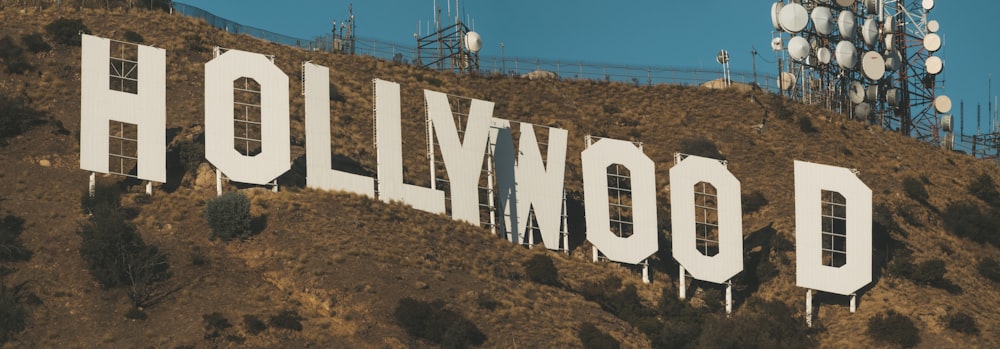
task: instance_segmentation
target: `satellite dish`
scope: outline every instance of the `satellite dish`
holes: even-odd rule
[[[925,48],[930,52],[934,52],[938,51],[941,47],[941,37],[934,33],[929,33],[924,37],[923,42]]]
[[[820,63],[824,64],[828,64],[830,63],[832,54],[828,48],[824,47],[820,47],[816,52],[816,56]]]
[[[940,23],[936,20],[932,20],[927,23],[926,27],[928,32],[930,33],[934,33],[938,32],[940,28]]]
[[[842,7],[849,7],[853,5],[856,1],[854,0],[836,0],[837,4]]]
[[[879,9],[879,0],[864,0],[864,6],[867,12],[870,13],[877,13]]]
[[[943,131],[948,132],[952,132],[952,115],[943,115],[941,119],[941,127]]]
[[[728,52],[724,50],[720,50],[720,51],[717,55],[717,62],[720,64],[725,64],[729,62],[729,57]]]
[[[780,51],[784,49],[784,46],[781,37],[774,37],[771,42],[771,46],[774,51]]]
[[[884,38],[884,41],[886,50],[893,50],[894,48],[894,34],[886,34]]]
[[[898,70],[901,64],[902,59],[898,51],[890,51],[885,57],[885,66],[887,71],[893,71]]]
[[[810,45],[808,41],[804,38],[800,36],[793,36],[788,43],[788,48],[789,56],[793,59],[798,62],[802,62],[805,58],[809,56],[810,49]]]
[[[928,74],[935,75],[940,73],[943,69],[943,62],[941,58],[937,56],[930,56],[925,63],[925,67]]]
[[[878,80],[882,78],[886,71],[885,62],[881,55],[877,52],[873,51],[868,51],[862,57],[862,71],[865,76],[873,80]]]
[[[809,15],[806,9],[801,4],[795,3],[791,3],[783,6],[779,14],[779,23],[784,30],[793,33],[797,33],[803,30],[808,25],[809,19]]]
[[[812,9],[811,17],[814,27],[819,34],[824,35],[829,35],[833,32],[834,26],[833,18],[831,8],[820,6]]]
[[[877,22],[872,18],[867,18],[864,22],[862,26],[862,37],[866,45],[871,46],[875,46],[878,41],[878,34],[879,34]]]
[[[781,88],[785,90],[792,90],[796,83],[796,79],[795,75],[789,72],[781,72],[778,83]]]
[[[772,24],[775,30],[783,30],[780,24],[779,15],[784,5],[783,1],[778,1],[772,4],[771,11],[771,16]]]
[[[943,95],[935,98],[933,103],[936,111],[940,113],[949,113],[952,107],[952,102],[948,96]]]
[[[933,9],[935,4],[934,0],[923,0],[922,2],[922,6],[925,10],[929,11]]]
[[[901,92],[897,89],[890,89],[886,91],[886,100],[890,106],[899,106],[901,101]]]
[[[844,39],[853,39],[854,35],[855,26],[856,26],[854,13],[848,10],[840,11],[837,21],[840,34]]]
[[[871,105],[868,103],[863,102],[856,105],[854,111],[855,109],[855,114],[858,118],[862,118],[864,119],[868,118],[871,112]]]
[[[942,139],[942,147],[943,147],[948,150],[953,150],[954,148],[954,134],[949,132],[944,135]]]
[[[473,31],[469,31],[465,36],[465,45],[468,50],[474,53],[479,51],[482,47],[482,41],[480,35]]]
[[[895,30],[894,21],[892,16],[887,16],[884,21],[883,24],[883,29],[882,27],[883,32],[887,34],[891,34],[895,32]]]
[[[872,85],[868,86],[866,90],[866,100],[873,103],[878,101],[878,85]]]
[[[865,98],[865,93],[864,86],[860,82],[856,81],[852,81],[849,86],[849,92],[848,90],[849,98],[853,104],[857,104],[862,103]]]
[[[840,41],[837,45],[835,51],[835,56],[837,60],[838,65],[845,69],[853,69],[856,63],[857,58],[856,49],[852,43],[848,41]]]

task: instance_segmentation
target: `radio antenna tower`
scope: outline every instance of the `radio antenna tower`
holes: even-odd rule
[[[469,28],[461,19],[459,12],[459,1],[455,0],[455,10],[454,23],[442,28],[441,15],[441,6],[436,0],[434,6],[434,32],[422,36],[419,32],[413,34],[417,42],[416,63],[422,66],[434,68],[440,70],[451,70],[459,73],[478,72],[479,68],[479,60],[478,53],[482,47],[482,40],[479,34]],[[448,18],[451,19],[451,7],[450,0],[446,0],[448,5]]]

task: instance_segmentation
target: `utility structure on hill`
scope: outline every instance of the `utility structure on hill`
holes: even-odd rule
[[[823,104],[829,109],[847,114],[935,145],[943,145],[940,120],[950,118],[951,100],[938,92],[945,85],[941,75],[944,68],[942,58],[933,54],[942,48],[939,22],[928,18],[935,5],[933,0],[843,0],[827,1],[805,0],[786,3],[782,0],[772,4],[771,15],[773,27],[772,46],[779,58],[779,82],[784,93],[805,103]]]
[[[425,35],[421,30],[421,22],[417,23],[417,30],[414,34],[417,44],[415,63],[421,66],[433,68],[439,70],[450,70],[460,73],[479,71],[479,60],[478,53],[482,46],[482,41],[480,35],[471,29],[463,22],[459,13],[459,1],[455,0],[454,23],[442,28],[440,4],[435,0],[434,9],[433,32],[428,28]],[[446,0],[448,7],[448,17],[451,18],[450,0]]]
[[[338,33],[338,23],[334,20],[332,31],[333,36],[332,43],[332,48],[333,52],[336,52],[355,55],[355,17],[353,14],[353,4],[349,4],[349,15],[348,19],[342,21],[341,20]]]

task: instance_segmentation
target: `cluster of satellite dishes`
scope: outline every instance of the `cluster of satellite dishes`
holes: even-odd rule
[[[928,12],[934,8],[934,0],[888,0],[792,0],[791,2],[777,1],[771,5],[771,21],[776,34],[771,43],[773,49],[791,59],[793,67],[781,73],[778,80],[780,88],[787,91],[795,91],[797,80],[804,92],[806,82],[811,84],[810,88],[828,91],[851,102],[855,117],[869,119],[888,116],[890,120],[903,125],[885,125],[901,127],[908,134],[914,118],[910,115],[913,105],[932,104],[935,111],[930,111],[936,141],[937,113],[946,114],[951,110],[951,100],[946,96],[934,96],[935,80],[944,70],[944,60],[933,54],[942,48],[939,22],[927,19]],[[933,100],[928,103],[919,103],[923,100]]]

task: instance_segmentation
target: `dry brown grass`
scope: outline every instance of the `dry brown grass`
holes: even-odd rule
[[[79,48],[58,47],[34,57],[35,75],[0,75],[0,90],[27,94],[39,109],[74,133],[70,136],[57,135],[52,125],[39,126],[1,149],[0,189],[5,212],[23,217],[29,222],[22,238],[35,255],[30,261],[15,264],[11,281],[28,280],[43,304],[32,308],[31,326],[11,345],[19,347],[156,347],[232,345],[225,340],[206,342],[202,314],[220,312],[236,326],[231,331],[252,347],[425,347],[429,344],[412,339],[392,321],[391,312],[399,298],[442,299],[476,323],[488,337],[485,347],[579,347],[576,330],[582,322],[592,322],[628,347],[649,347],[650,341],[636,329],[571,290],[613,275],[638,286],[641,299],[652,307],[677,276],[666,253],[654,257],[653,285],[642,285],[635,271],[612,263],[590,263],[588,243],[565,255],[516,247],[480,229],[439,216],[352,195],[291,188],[277,194],[257,189],[248,190],[254,216],[266,218],[266,227],[249,242],[211,242],[200,210],[214,194],[214,182],[199,186],[192,172],[172,194],[159,190],[147,204],[136,186],[123,201],[140,211],[134,222],[146,241],[168,253],[180,292],[147,311],[151,319],[135,322],[122,317],[127,308],[121,292],[103,290],[87,275],[78,252],[79,195],[86,186],[86,173],[78,169],[79,92]],[[938,212],[954,201],[975,199],[964,190],[977,174],[996,172],[996,165],[946,152],[810,106],[787,104],[795,118],[810,117],[818,133],[803,133],[795,122],[769,118],[764,135],[753,129],[765,112],[749,100],[751,94],[772,109],[778,97],[768,94],[674,86],[636,87],[628,84],[570,80],[532,81],[492,76],[457,75],[359,57],[300,51],[251,38],[223,34],[196,20],[154,12],[27,10],[0,10],[5,31],[13,36],[34,32],[57,17],[81,18],[95,35],[120,39],[127,29],[140,33],[148,44],[168,49],[168,127],[181,130],[175,140],[194,139],[203,124],[203,71],[213,45],[275,55],[278,66],[290,77],[292,138],[302,145],[304,116],[299,75],[302,60],[331,67],[331,82],[341,98],[331,102],[333,152],[374,170],[375,160],[371,131],[372,77],[402,84],[405,181],[427,185],[422,88],[497,102],[495,116],[569,130],[566,182],[570,191],[581,191],[580,156],[586,134],[641,141],[656,164],[659,212],[669,218],[669,168],[682,139],[703,137],[716,143],[747,194],[758,189],[771,203],[744,217],[745,235],[771,225],[781,237],[794,241],[793,159],[861,169],[861,179],[873,189],[875,204],[884,204],[902,229],[891,234],[912,250],[917,261],[935,257],[949,260],[947,277],[965,290],[955,295],[885,274],[861,296],[857,314],[849,314],[844,298],[825,297],[816,317],[825,330],[817,334],[823,347],[864,347],[876,345],[861,333],[870,317],[891,308],[916,320],[925,346],[997,347],[999,318],[1000,301],[994,283],[979,276],[974,267],[980,257],[1000,258],[995,247],[975,244],[944,232]],[[753,295],[803,307],[804,290],[795,287],[794,267],[771,255],[780,272]],[[524,281],[520,263],[536,253],[551,253],[566,288],[556,288]],[[292,308],[305,318],[303,332],[270,329],[258,335],[247,334],[238,322],[246,314],[263,319]],[[945,329],[938,319],[953,308],[973,315],[984,332],[975,338]],[[903,193],[901,183],[906,176],[928,178],[928,207],[913,201]],[[900,211],[911,206],[919,226],[906,223]],[[499,303],[493,311],[479,306],[483,296]],[[306,152],[296,144],[293,159]],[[41,159],[50,160],[50,168],[38,165]],[[794,250],[782,255],[794,262]],[[195,255],[207,262],[195,266]],[[521,272],[522,280],[508,277]]]

